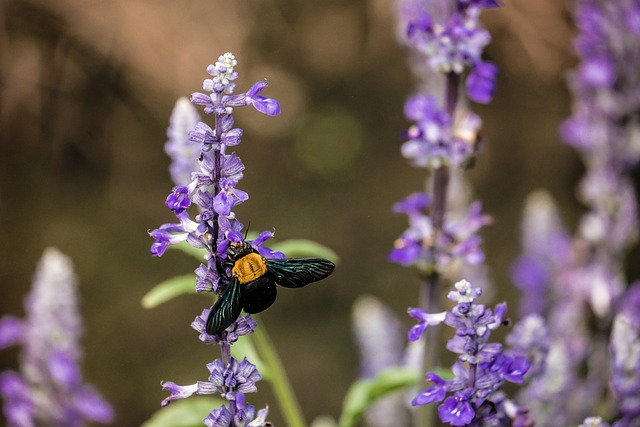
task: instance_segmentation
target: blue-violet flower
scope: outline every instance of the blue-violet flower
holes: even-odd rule
[[[502,426],[513,425],[532,425],[526,411],[507,398],[502,389],[504,382],[522,383],[530,364],[522,354],[511,354],[503,350],[502,344],[488,342],[491,331],[503,325],[506,312],[506,303],[497,304],[495,311],[475,302],[481,295],[481,288],[474,288],[465,280],[455,283],[456,290],[449,292],[448,298],[457,304],[449,311],[437,314],[419,313],[419,309],[412,309],[412,316],[420,319],[421,324],[431,319],[430,327],[442,322],[456,329],[456,334],[447,342],[447,349],[459,355],[452,368],[454,379],[446,380],[434,373],[428,373],[425,378],[434,384],[413,399],[412,405],[422,405],[434,402],[443,402],[438,409],[440,420],[454,426],[471,425],[475,426],[492,425]],[[420,331],[413,331],[415,339]]]
[[[25,302],[27,316],[24,321],[8,315],[0,319],[0,348],[15,345],[21,345],[20,372],[7,371],[0,374],[0,393],[4,400],[4,412],[10,427],[30,427],[41,425],[64,427],[82,427],[88,422],[110,423],[114,416],[112,408],[91,385],[84,383],[79,364],[83,354],[79,342],[82,331],[82,321],[77,306],[77,279],[70,259],[55,248],[47,248],[41,258],[33,282],[32,290]]]

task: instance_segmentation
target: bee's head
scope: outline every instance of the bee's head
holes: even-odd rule
[[[247,242],[243,240],[238,242],[230,242],[227,253],[228,259],[233,261],[237,260],[250,253],[255,252],[251,245]]]

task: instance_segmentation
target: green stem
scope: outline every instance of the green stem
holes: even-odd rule
[[[269,338],[263,324],[261,324],[254,332],[251,336],[254,342],[258,352],[263,361],[267,365],[270,375],[270,379],[276,399],[278,400],[282,414],[285,420],[285,425],[292,427],[308,427],[301,409],[282,363]]]

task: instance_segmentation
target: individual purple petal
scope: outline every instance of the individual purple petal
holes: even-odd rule
[[[256,110],[260,112],[269,116],[276,116],[281,113],[281,109],[278,101],[274,99],[261,96],[258,96],[252,99],[252,104]]]
[[[24,340],[24,326],[22,320],[10,315],[5,315],[0,320],[0,350],[20,343]]]
[[[208,105],[212,103],[210,95],[202,93],[196,92],[192,93],[190,97],[190,101],[194,104],[199,105]]]
[[[265,242],[273,237],[275,233],[272,231],[263,231],[254,239],[249,242],[253,245],[251,246],[257,247],[262,246]]]
[[[170,392],[170,396],[166,398],[162,401],[161,406],[167,406],[174,400],[180,399],[187,398],[191,396],[198,391],[198,385],[194,384],[186,386],[181,386],[175,383],[170,381],[165,382],[161,382],[162,389]]]
[[[186,240],[189,234],[183,232],[183,233],[172,234],[165,230],[161,229],[156,229],[149,233],[151,237],[155,239],[155,241],[151,247],[151,252],[153,256],[162,256],[169,245],[173,245]]]
[[[404,114],[408,121],[420,121],[439,116],[441,111],[434,97],[420,93],[409,98],[406,102],[404,108]]]
[[[389,253],[388,258],[391,262],[399,263],[399,264],[407,266],[410,265],[417,260],[421,252],[421,246],[417,242],[407,239],[398,239],[395,243],[395,248]]]
[[[69,389],[77,388],[81,383],[81,373],[76,363],[75,357],[63,351],[54,351],[47,362],[49,373],[52,379],[57,383],[63,385]]]
[[[242,129],[237,128],[235,129],[230,130],[224,134],[221,140],[221,143],[227,146],[234,146],[239,144],[241,140],[241,137],[243,133]]]
[[[464,426],[470,423],[474,419],[475,411],[469,401],[469,396],[462,392],[458,392],[453,396],[448,397],[438,408],[438,414],[441,421],[445,423],[448,423],[453,426]]]
[[[216,409],[209,413],[205,419],[203,419],[203,423],[208,427],[227,427],[231,426],[231,422],[232,418],[231,414],[225,406],[221,406],[220,408]]]
[[[74,406],[85,419],[105,424],[108,424],[112,422],[115,415],[112,407],[98,392],[91,387],[83,386],[79,391],[74,400]]]
[[[243,177],[242,171],[244,170],[245,166],[237,156],[233,152],[232,154],[224,156],[221,171],[221,178],[226,178],[238,181]]]
[[[603,57],[595,57],[583,62],[577,70],[578,77],[581,81],[584,84],[591,87],[602,88],[611,88],[615,82],[616,76],[616,72],[610,58],[602,56]]]
[[[435,385],[426,389],[411,401],[412,406],[419,406],[435,402],[440,402],[444,399],[446,394],[444,389],[440,386]]]
[[[413,193],[404,199],[394,204],[393,209],[393,213],[418,214],[424,214],[426,210],[430,203],[430,196],[426,193]]]
[[[267,87],[267,82],[263,81],[259,82],[257,82],[247,91],[246,96],[250,99],[252,99],[258,95],[261,91]]]
[[[201,151],[209,151],[212,147],[215,149],[219,149],[219,143],[212,128],[203,122],[198,122],[195,127],[195,129],[188,133],[188,140],[198,144],[202,146]]]
[[[17,373],[11,371],[7,371],[0,374],[0,394],[4,401],[4,414],[10,426],[15,427],[34,427],[36,424],[36,406],[29,388],[26,381]]]
[[[421,13],[409,22],[406,29],[406,36],[410,39],[419,32],[424,33],[433,33],[433,21],[431,16],[427,13]]]
[[[183,212],[185,210],[190,206],[191,202],[189,195],[189,191],[188,187],[182,186],[176,186],[168,196],[166,200],[166,206],[171,210],[177,213]]]
[[[516,356],[507,358],[508,364],[504,374],[506,380],[515,383],[524,383],[524,376],[528,371],[531,365],[527,358],[523,356]]]
[[[417,341],[422,335],[428,326],[435,326],[443,322],[446,316],[446,312],[436,313],[432,314],[428,313],[421,309],[417,308],[413,308],[408,310],[409,315],[415,319],[419,321],[419,323],[411,328],[409,332],[408,337],[409,341]]]
[[[214,335],[210,335],[206,333],[206,322],[211,308],[205,308],[200,315],[197,316],[191,324],[191,328],[195,330],[199,333],[199,340],[206,344],[217,344],[219,341],[218,337]]]
[[[268,407],[262,408],[264,409],[259,410],[257,415],[255,419],[248,424],[248,427],[267,427],[267,423],[266,419],[268,415]]]
[[[466,87],[469,98],[476,102],[485,104],[491,101],[495,88],[495,80],[499,69],[493,63],[487,62],[480,62],[474,66],[471,73],[466,80]]]
[[[624,18],[626,26],[630,33],[637,37],[640,37],[640,5],[636,3],[634,4],[630,4],[625,14]]]

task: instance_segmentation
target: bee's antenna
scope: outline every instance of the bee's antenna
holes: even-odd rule
[[[247,225],[247,227],[245,231],[244,241],[245,240],[246,240],[250,226],[251,222],[250,224],[250,220]]]

